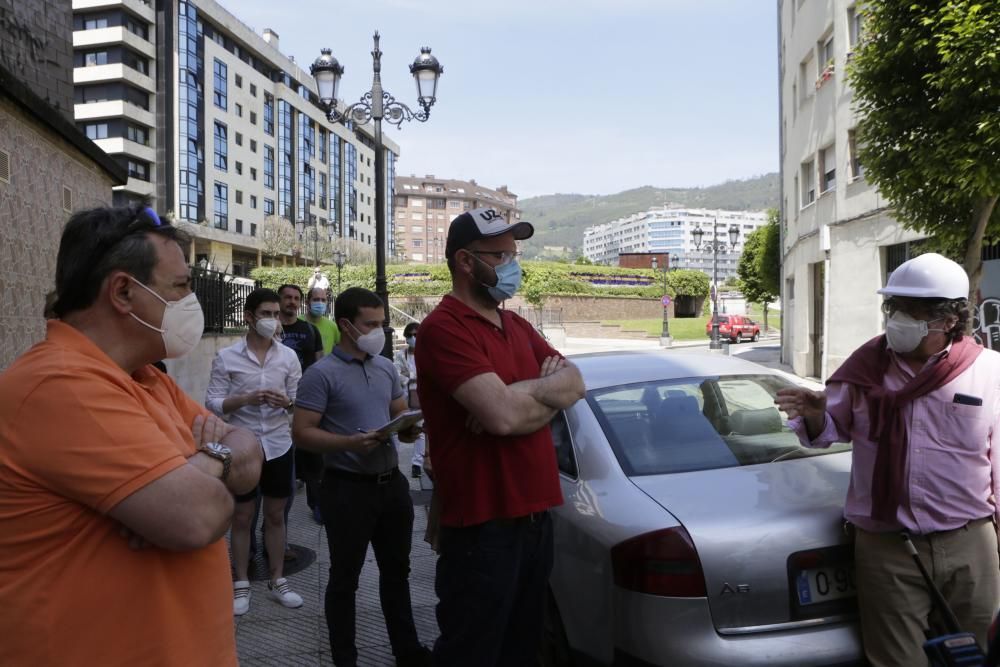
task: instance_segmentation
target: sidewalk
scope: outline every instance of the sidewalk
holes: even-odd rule
[[[314,520],[306,504],[304,490],[299,490],[289,518],[289,543],[314,551],[317,559],[303,570],[287,576],[292,588],[304,598],[304,606],[298,609],[287,609],[267,598],[266,581],[253,581],[250,612],[235,620],[239,660],[242,667],[332,666],[323,601],[328,578],[329,558],[325,532]],[[434,610],[437,599],[433,587],[436,556],[422,539],[426,523],[425,504],[430,494],[420,489],[419,481],[408,478],[414,495],[415,513],[410,583],[414,616],[419,636],[425,645],[431,646],[438,633]],[[370,549],[357,591],[357,644],[359,651],[358,665],[367,667],[384,666],[390,667],[395,664],[386,632],[378,597],[378,570]],[[401,471],[409,471],[412,447],[404,444],[399,449]]]

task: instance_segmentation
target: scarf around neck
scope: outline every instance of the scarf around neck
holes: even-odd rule
[[[905,490],[904,480],[907,462],[908,440],[903,408],[912,401],[948,384],[968,369],[984,349],[967,335],[952,343],[950,350],[935,362],[926,366],[903,387],[895,392],[885,389],[883,381],[892,360],[884,333],[872,339],[853,352],[850,356],[827,381],[851,384],[862,390],[868,406],[870,422],[869,439],[878,444],[871,485],[872,499],[871,517],[876,520],[894,524],[898,508],[903,502]]]

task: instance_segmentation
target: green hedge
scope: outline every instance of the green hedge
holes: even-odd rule
[[[662,272],[655,272],[649,269],[630,269],[595,265],[591,266],[539,261],[526,261],[522,263],[524,277],[520,293],[529,303],[540,304],[545,295],[599,295],[644,298],[658,298],[663,295]],[[446,265],[420,265],[390,265],[386,268],[389,293],[394,296],[440,296],[451,290],[450,275]],[[667,274],[667,292],[671,295],[707,296],[709,292],[709,280],[703,272],[690,270],[677,270]],[[266,287],[275,288],[284,283],[293,283],[305,287],[314,270],[310,267],[262,267],[254,270],[251,275]],[[341,288],[359,286],[372,290],[376,287],[374,265],[344,267],[341,276]],[[336,266],[323,266],[324,271],[336,290],[337,272]]]

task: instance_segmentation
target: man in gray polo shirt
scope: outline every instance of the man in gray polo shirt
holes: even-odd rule
[[[334,308],[342,338],[329,354],[307,369],[298,387],[293,426],[294,441],[305,450],[323,453],[325,468],[320,494],[320,505],[331,553],[330,578],[324,599],[333,663],[338,667],[356,667],[355,592],[370,542],[380,569],[380,599],[394,656],[399,667],[430,666],[430,651],[419,643],[413,618],[408,578],[414,513],[407,480],[398,470],[398,456],[391,440],[382,440],[370,433],[408,408],[394,363],[380,354],[384,341],[382,326],[384,307],[380,298],[368,290],[350,287],[337,297]],[[416,429],[398,434],[402,442],[412,442],[420,432]]]

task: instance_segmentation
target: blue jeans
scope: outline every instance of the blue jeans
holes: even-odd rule
[[[440,634],[433,651],[434,667],[529,667],[536,664],[542,635],[548,581],[553,561],[553,539],[551,517],[546,513],[510,520],[497,520],[462,528],[441,527],[435,588],[439,601],[436,611]]]

